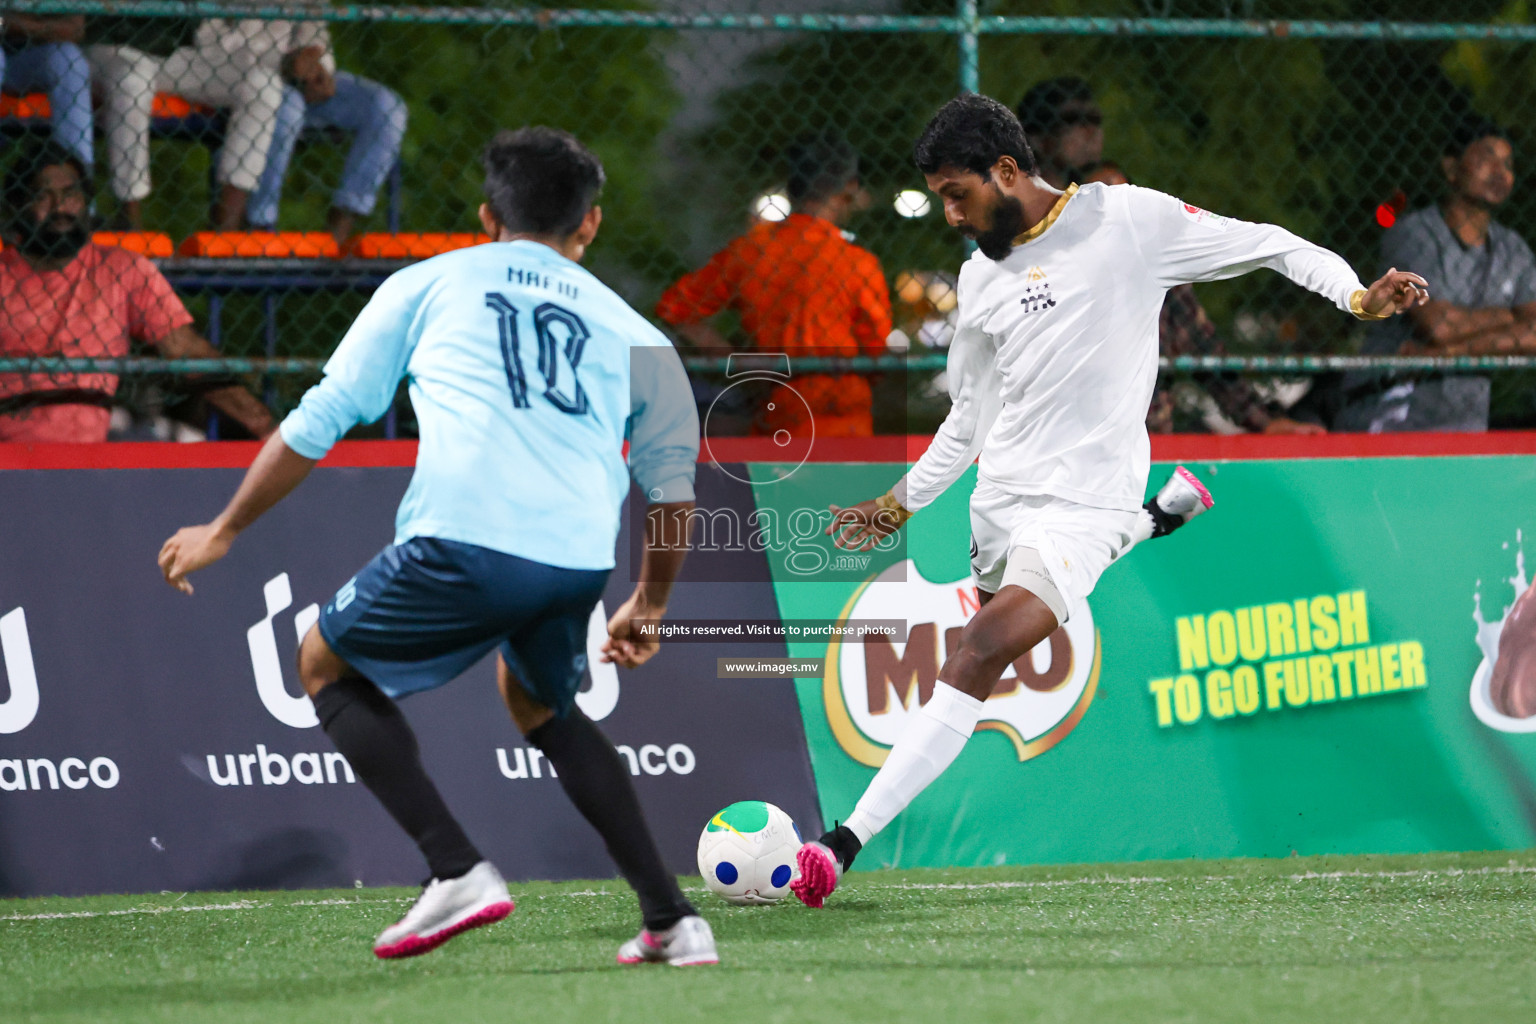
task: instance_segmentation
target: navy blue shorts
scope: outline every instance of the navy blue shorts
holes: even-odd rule
[[[588,624],[611,570],[575,570],[555,567],[473,545],[432,538],[417,538],[384,549],[322,608],[317,626],[334,653],[393,698],[432,689],[453,680],[497,647],[530,696],[563,717],[569,712],[587,667]]]

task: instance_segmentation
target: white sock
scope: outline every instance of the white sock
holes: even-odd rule
[[[1137,544],[1150,539],[1154,531],[1155,524],[1150,512],[1143,508],[1138,512],[1132,535],[1131,544],[1127,547],[1126,551]]]
[[[854,811],[844,823],[864,844],[884,828],[955,760],[972,734],[982,712],[983,702],[939,681],[929,700],[912,719],[889,753],[885,762],[858,802]]]

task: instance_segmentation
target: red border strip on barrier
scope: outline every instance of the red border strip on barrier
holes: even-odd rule
[[[1250,435],[1157,435],[1152,438],[1153,461],[1210,462],[1268,459],[1413,457],[1497,455],[1536,455],[1536,432],[1510,431],[1478,434],[1407,433],[1374,435],[1342,434],[1309,437]],[[106,469],[247,468],[260,447],[256,442],[169,443],[127,442],[83,445],[0,443],[0,469]],[[895,437],[822,439],[814,444],[810,462],[914,462],[931,441],[928,436]],[[417,444],[411,441],[354,441],[340,443],[321,465],[339,467],[409,467],[415,463]],[[715,439],[700,458],[734,463],[782,461],[781,450],[768,438]]]
[[[1182,461],[1196,462],[1271,459],[1416,457],[1536,454],[1536,431],[1501,431],[1482,433],[1333,434],[1320,436],[1268,435],[1152,435],[1152,460],[1161,462]]]
[[[247,468],[261,447],[259,441],[185,443],[163,442],[132,442],[89,444],[42,444],[0,443],[0,469],[168,469]],[[414,441],[355,441],[341,443],[321,464],[327,466],[367,467],[414,466],[417,446]]]

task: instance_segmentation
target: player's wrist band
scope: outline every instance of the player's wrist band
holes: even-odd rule
[[[875,499],[875,503],[878,509],[892,514],[895,518],[898,526],[904,523],[914,515],[896,498],[891,491]]]
[[[1377,321],[1389,319],[1393,314],[1389,312],[1383,313],[1373,313],[1364,309],[1363,300],[1367,293],[1367,289],[1357,289],[1351,295],[1349,301],[1350,312],[1357,318],[1366,321]]]

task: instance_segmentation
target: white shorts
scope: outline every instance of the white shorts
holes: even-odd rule
[[[1036,549],[1069,611],[1091,593],[1105,569],[1133,546],[1134,527],[1141,513],[1091,507],[1054,496],[1023,496],[1006,493],[984,479],[978,479],[970,501],[972,573],[980,590],[995,593],[1002,585],[1010,550],[1019,547]]]

